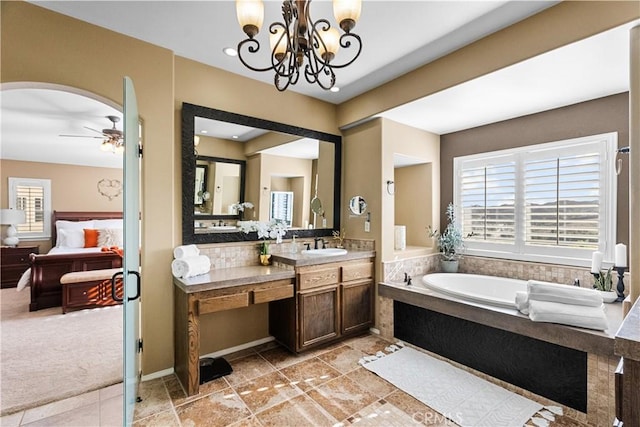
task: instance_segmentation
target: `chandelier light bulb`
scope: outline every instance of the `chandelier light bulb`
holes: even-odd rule
[[[348,34],[355,26],[360,17],[361,11],[361,0],[333,0],[334,15],[341,28]]]
[[[269,37],[271,50],[274,56],[279,63],[282,59],[287,51],[287,38],[283,27],[277,27],[274,32],[271,33]]]
[[[262,0],[236,0],[236,9],[238,22],[243,31],[251,38],[258,34],[263,23],[264,15],[264,5]]]
[[[319,36],[321,40],[318,43],[318,52],[320,56],[324,61],[328,63],[334,58],[338,51],[340,46],[339,39],[340,41],[340,35],[337,29],[333,27],[331,27],[326,30],[319,30]]]

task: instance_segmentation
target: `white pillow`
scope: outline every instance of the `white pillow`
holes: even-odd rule
[[[123,229],[119,228],[114,228],[110,229],[98,229],[98,246],[103,247],[108,247],[115,246],[122,247],[123,243]]]
[[[82,229],[68,228],[70,229],[63,229],[59,230],[58,239],[58,247],[77,248],[83,248],[85,243],[84,238],[84,230]]]
[[[123,227],[123,219],[107,219],[101,220],[95,219],[94,221],[93,219],[94,227],[92,228],[99,229],[122,229]]]
[[[69,247],[68,245],[62,244],[62,240],[64,240],[64,237],[61,237],[61,230],[78,229],[82,231],[85,228],[91,229],[94,228],[94,220],[80,221],[57,220],[55,224],[56,228],[57,239],[56,243],[56,247]]]

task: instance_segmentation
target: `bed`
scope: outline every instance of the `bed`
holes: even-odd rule
[[[83,227],[106,227],[100,230],[114,231],[120,223],[120,234],[122,229],[122,212],[72,212],[54,211],[52,215],[52,249],[48,254],[40,255],[30,254],[30,270],[23,275],[28,278],[31,295],[29,311],[33,311],[62,305],[62,287],[59,280],[65,273],[94,270],[117,268],[122,267],[122,258],[116,251],[104,249],[113,245],[97,245],[89,248],[61,245],[63,235],[71,242],[71,235],[78,235],[78,231],[71,232],[68,230],[83,230]],[[113,243],[103,239],[102,243],[106,242]]]

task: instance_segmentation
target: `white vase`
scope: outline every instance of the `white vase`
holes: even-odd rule
[[[459,260],[448,260],[441,259],[440,264],[442,272],[447,273],[456,273],[458,270],[459,264]]]
[[[612,290],[613,291],[599,291],[605,303],[611,303],[616,301],[618,297],[617,292]]]

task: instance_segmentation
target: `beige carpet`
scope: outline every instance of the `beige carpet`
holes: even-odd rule
[[[60,307],[28,312],[29,287],[18,293],[14,287],[0,290],[0,372],[0,406],[2,415],[33,407],[111,385],[122,381],[122,306],[118,306],[72,311],[63,315]]]

